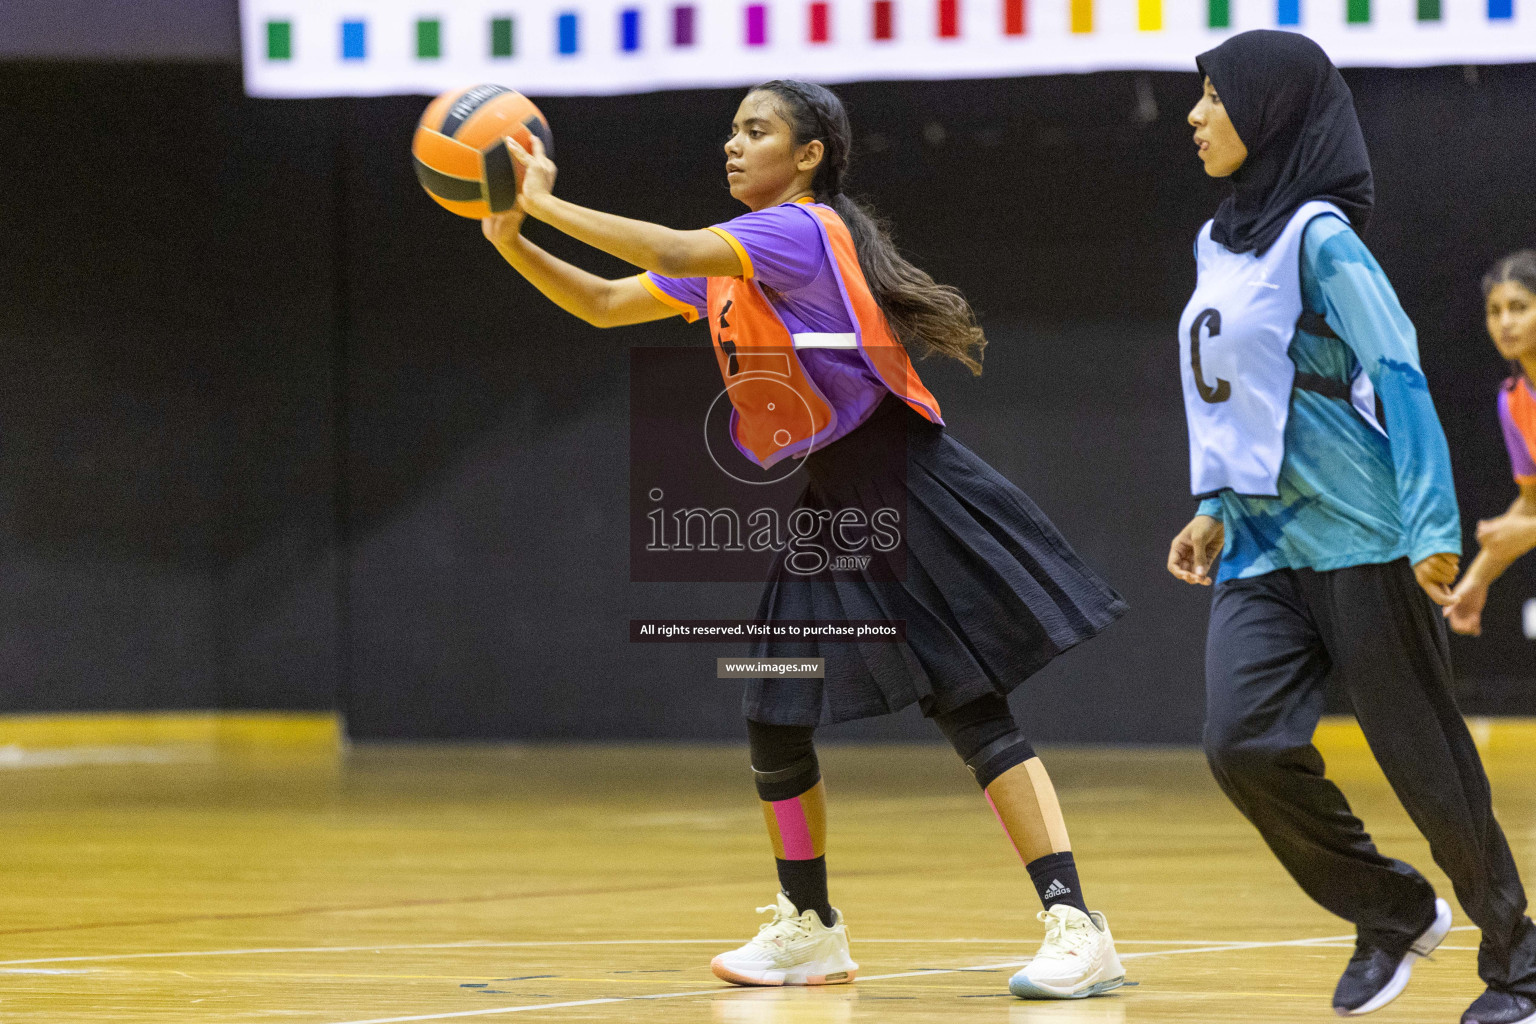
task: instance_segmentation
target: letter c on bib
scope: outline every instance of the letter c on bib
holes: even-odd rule
[[[1219,311],[1213,308],[1208,308],[1200,313],[1193,322],[1190,329],[1190,349],[1191,367],[1199,394],[1204,401],[1211,404],[1221,403],[1229,399],[1231,392],[1230,382],[1218,377],[1214,387],[1207,386],[1203,376],[1200,352],[1200,337],[1202,328],[1208,325],[1210,338],[1221,334],[1221,317]]]

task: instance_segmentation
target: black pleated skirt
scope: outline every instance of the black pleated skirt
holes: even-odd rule
[[[772,724],[813,726],[883,715],[917,702],[925,715],[944,713],[988,694],[1008,694],[1055,657],[1101,631],[1127,610],[1121,597],[1085,565],[1039,508],[1021,491],[962,444],[891,395],[857,430],[807,457],[808,484],[796,507],[832,513],[845,509],[901,509],[903,542],[890,571],[843,571],[806,577],[789,570],[781,553],[760,601],[759,620],[902,620],[905,624],[904,642],[760,639],[751,644],[751,657],[824,658],[825,679],[758,678],[747,681],[742,707],[748,719]]]

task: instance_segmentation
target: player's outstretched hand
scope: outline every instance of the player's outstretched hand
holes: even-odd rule
[[[1413,567],[1417,583],[1438,606],[1449,606],[1456,602],[1451,586],[1455,581],[1459,567],[1459,556],[1451,553],[1439,553],[1430,556],[1417,563]]]
[[[1224,539],[1224,527],[1220,519],[1199,514],[1187,524],[1173,540],[1170,550],[1167,567],[1169,572],[1179,579],[1191,584],[1210,586],[1210,568],[1221,549]]]
[[[1443,608],[1443,613],[1451,629],[1460,635],[1481,636],[1481,617],[1486,601],[1488,590],[1487,585],[1474,585],[1465,579],[1453,591],[1454,603]]]
[[[1529,552],[1536,544],[1536,517],[1511,513],[1494,518],[1480,521],[1477,528],[1476,537],[1482,549],[1501,562],[1510,562]]]
[[[511,209],[482,218],[482,232],[487,239],[498,246],[510,245],[519,234],[526,215],[519,200]]]
[[[539,203],[551,195],[557,173],[556,166],[546,153],[541,140],[535,134],[532,138],[532,152],[527,151],[514,139],[507,137],[505,143],[514,161],[518,163],[522,171],[519,195],[524,209],[532,216],[539,218]]]

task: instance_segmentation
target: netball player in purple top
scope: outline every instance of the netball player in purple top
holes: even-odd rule
[[[1532,391],[1536,375],[1536,249],[1513,253],[1497,262],[1483,278],[1487,330],[1499,353],[1509,362],[1510,374],[1497,393],[1498,414],[1518,494],[1504,514],[1478,523],[1477,536],[1481,549],[1454,591],[1455,602],[1444,611],[1452,629],[1466,635],[1480,635],[1482,613],[1490,586],[1515,561],[1536,548],[1536,391]]]
[[[820,86],[781,80],[754,88],[740,104],[724,149],[729,191],[751,211],[713,229],[681,231],[585,209],[551,195],[556,168],[542,151],[512,151],[525,172],[519,208],[484,221],[484,232],[511,265],[554,303],[595,326],[616,326],[675,316],[707,320],[733,400],[733,438],[744,454],[763,465],[810,452],[799,508],[823,511],[864,507],[868,495],[901,511],[906,563],[898,579],[863,572],[837,578],[798,578],[780,555],[758,609],[761,619],[876,619],[905,621],[905,641],[886,644],[754,643],[752,654],[824,658],[824,680],[751,679],[744,697],[752,764],[782,890],[756,938],[712,961],[716,976],[743,985],[812,985],[850,982],[856,974],[842,915],[830,906],[827,881],[825,793],[813,744],[816,726],[894,712],[915,702],[934,720],[972,771],[1028,869],[1041,899],[1046,936],[1035,958],[1011,980],[1010,991],[1025,998],[1081,998],[1119,987],[1124,977],[1105,918],[1086,904],[1051,780],[1011,715],[1005,696],[1056,655],[1097,633],[1122,613],[1125,605],[1076,555],[1029,498],[947,434],[935,399],[919,380],[906,351],[952,357],[977,372],[984,338],[964,297],[904,260],[870,214],[842,192],[852,135],[841,101]],[[605,281],[549,255],[519,235],[526,215],[645,270],[637,277]],[[739,369],[775,345],[799,402],[755,400]],[[895,440],[902,458],[895,473],[879,457]],[[783,418],[786,407],[811,411],[810,424]]]

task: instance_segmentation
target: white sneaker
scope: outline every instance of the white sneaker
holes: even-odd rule
[[[786,895],[779,893],[775,906],[759,907],[757,913],[774,912],[774,920],[761,926],[755,938],[736,950],[718,955],[710,965],[715,976],[732,984],[772,986],[845,984],[854,980],[859,966],[850,958],[846,928],[841,912],[834,911],[837,923],[829,928],[824,925],[814,910],[797,911]]]
[[[1065,904],[1058,904],[1036,915],[1046,926],[1046,936],[1034,959],[1012,977],[1008,988],[1013,995],[1027,999],[1077,999],[1101,994],[1124,985],[1124,971],[1113,946],[1113,941],[1104,916],[1096,911],[1088,914]]]

